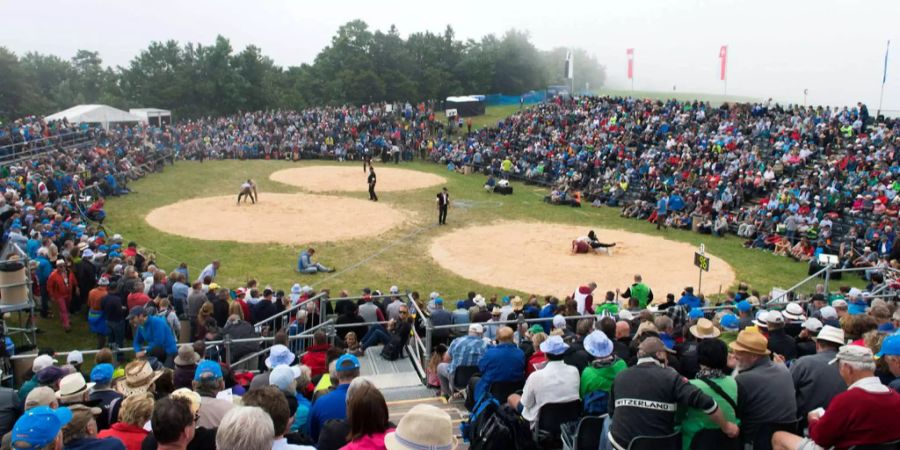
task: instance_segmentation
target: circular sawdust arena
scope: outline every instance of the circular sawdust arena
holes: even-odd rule
[[[257,204],[246,203],[236,204],[236,195],[191,199],[175,203],[152,210],[146,217],[146,221],[155,228],[171,234],[205,240],[219,240],[251,243],[304,244],[314,242],[330,242],[379,235],[403,224],[412,217],[411,213],[384,204],[355,199],[324,195],[304,194],[285,194],[261,192]]]
[[[685,286],[697,286],[698,268],[693,265],[694,246],[653,236],[617,230],[593,228],[601,242],[615,242],[612,257],[603,253],[571,254],[571,240],[587,234],[589,227],[558,224],[519,222],[505,222],[494,225],[463,228],[438,237],[431,243],[430,254],[438,264],[461,276],[487,285],[498,286],[541,295],[553,295],[563,298],[579,286],[594,280],[599,286],[594,296],[602,299],[605,292],[619,288],[623,291],[632,283],[634,274],[641,274],[645,282],[654,290],[655,300],[665,301],[665,293],[679,294]],[[718,293],[720,286],[723,292],[735,282],[735,273],[723,259],[707,254],[711,257],[711,270],[703,274],[702,290],[706,293]]]
[[[364,192],[368,190],[367,178],[368,172],[362,170],[362,164],[351,166],[330,166],[326,165],[299,167],[277,171],[270,175],[270,180],[302,188],[311,192]],[[376,193],[419,189],[446,184],[447,180],[443,177],[429,173],[406,169],[383,167],[376,167],[375,171],[377,178]]]

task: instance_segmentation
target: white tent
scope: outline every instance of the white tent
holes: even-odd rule
[[[95,105],[78,105],[51,115],[45,118],[47,121],[67,119],[71,123],[81,123],[100,124],[103,128],[108,129],[110,124],[125,123],[136,123],[141,122],[141,117],[129,113],[106,105]]]
[[[162,124],[171,124],[171,111],[157,108],[133,108],[128,111],[134,115],[140,117],[143,123],[147,123],[153,126],[159,126]]]

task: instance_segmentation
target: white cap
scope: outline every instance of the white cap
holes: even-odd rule
[[[836,319],[838,316],[836,311],[834,307],[830,306],[825,306],[818,311],[823,319]]]
[[[68,353],[67,360],[67,364],[82,364],[84,361],[82,352],[78,350],[74,350]]]
[[[468,330],[470,334],[472,333],[483,334],[484,330],[482,325],[478,323],[474,323],[469,325]]]
[[[391,294],[395,294],[399,293],[399,288],[395,285],[394,285],[390,287],[390,292]]]
[[[49,355],[44,354],[38,356],[33,360],[32,367],[32,371],[35,373],[39,372],[45,368],[49,367],[56,364],[56,360]]]
[[[779,311],[769,311],[766,317],[766,323],[782,324],[785,322],[785,318],[783,314]]]
[[[433,300],[440,296],[438,292],[431,292],[429,296],[430,299]]]
[[[567,325],[566,324],[565,318],[561,315],[558,314],[553,317],[552,322],[554,328],[563,328]]]
[[[813,318],[809,318],[802,323],[802,326],[808,330],[808,331],[816,333],[822,329],[823,323],[819,319]]]

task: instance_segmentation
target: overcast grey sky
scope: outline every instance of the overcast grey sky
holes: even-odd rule
[[[728,93],[761,98],[772,97],[784,102],[803,102],[803,88],[809,88],[809,103],[842,105],[865,101],[872,112],[877,108],[886,41],[892,39],[893,49],[884,96],[884,110],[900,110],[900,0],[746,0],[532,1],[455,0],[447,2],[333,0],[329,1],[167,0],[137,1],[109,0],[40,0],[40,8],[8,17],[0,29],[0,44],[20,54],[32,50],[68,58],[81,48],[99,51],[106,64],[123,66],[152,40],[211,43],[218,33],[229,38],[237,52],[250,43],[258,46],[278,64],[285,66],[311,62],[341,24],[357,18],[365,20],[371,27],[384,30],[395,23],[403,35],[424,30],[440,31],[449,23],[462,40],[514,28],[529,30],[537,47],[578,46],[585,48],[607,67],[609,88],[627,88],[625,48],[635,47],[635,90],[671,90],[674,84],[680,92],[722,93],[718,55],[721,44],[729,45]],[[13,2],[0,0],[9,9]]]

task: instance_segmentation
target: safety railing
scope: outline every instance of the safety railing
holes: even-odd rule
[[[309,304],[327,298],[327,294],[323,292],[298,303],[268,318],[253,324],[257,332],[262,332],[263,327],[267,327],[271,330],[276,331],[284,329],[290,325],[293,315],[303,309]]]
[[[72,132],[23,142],[8,144],[0,147],[0,164],[9,164],[44,153],[53,149],[58,145],[72,146],[84,144],[92,140],[93,137],[91,133],[92,129],[86,130],[75,130]]]
[[[835,268],[833,264],[829,264],[777,295],[772,297],[764,306],[784,304],[791,300],[801,302],[805,300],[799,298],[798,291],[812,281],[818,282],[821,278],[824,292],[829,292],[829,285],[834,274],[869,272],[870,273],[893,274],[895,277],[900,278],[900,271],[891,267],[869,267],[847,268]],[[870,294],[874,297],[895,297],[899,292],[892,288],[887,276],[885,276],[885,282]]]

